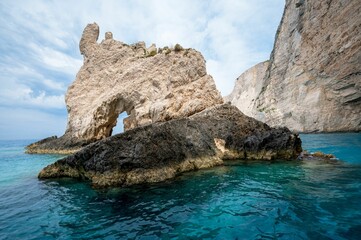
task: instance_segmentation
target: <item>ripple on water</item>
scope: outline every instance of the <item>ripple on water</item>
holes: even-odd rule
[[[116,188],[105,190],[93,190],[89,184],[68,179],[47,181],[38,181],[35,176],[41,168],[56,160],[60,156],[40,155],[26,155],[22,153],[22,147],[8,145],[4,155],[0,146],[0,239],[61,239],[78,238],[101,239],[112,238],[185,239],[193,238],[226,239],[356,239],[361,235],[361,210],[360,206],[361,192],[361,166],[353,162],[358,156],[352,156],[352,164],[338,164],[334,165],[309,162],[250,163],[238,161],[230,162],[225,166],[185,174],[171,181],[145,186],[139,186],[123,189]]]

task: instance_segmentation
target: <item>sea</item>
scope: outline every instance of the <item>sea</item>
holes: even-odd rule
[[[0,141],[0,239],[319,239],[361,239],[361,133],[337,133],[333,134],[313,134],[301,135],[303,148],[311,152],[320,151],[333,154],[340,160],[332,163],[312,161],[276,161],[272,162],[244,161],[229,161],[226,165],[184,174],[172,180],[155,184],[141,185],[125,188],[93,189],[89,183],[71,179],[49,180],[38,180],[37,175],[42,168],[64,156],[58,155],[30,155],[24,153],[24,147],[35,140]]]

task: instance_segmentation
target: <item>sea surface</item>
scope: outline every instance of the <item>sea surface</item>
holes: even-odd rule
[[[63,156],[57,155],[26,155],[23,147],[33,141],[0,141],[0,239],[319,239],[361,239],[361,133],[349,133],[347,134],[319,134],[301,135],[304,148],[311,152],[320,151],[334,154],[342,161],[334,164],[329,164],[309,161],[305,162],[254,162],[232,161],[223,166],[201,171],[187,173],[173,180],[158,184],[136,186],[124,189],[116,188],[101,190],[94,189],[87,183],[69,179],[39,181],[36,176],[42,168]]]

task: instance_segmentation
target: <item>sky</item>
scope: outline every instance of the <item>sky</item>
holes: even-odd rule
[[[194,48],[200,51],[206,60],[208,74],[213,76],[217,87],[224,97],[232,91],[236,78],[247,69],[269,58],[273,46],[275,34],[283,12],[284,0],[133,0],[72,1],[68,0],[29,1],[1,0],[0,6],[0,139],[6,140],[15,139],[39,139],[54,135],[62,136],[66,128],[67,114],[64,97],[68,86],[72,83],[83,61],[83,57],[79,51],[79,41],[84,27],[89,23],[96,22],[100,27],[99,43],[104,37],[104,32],[111,31],[115,39],[130,44],[144,40],[148,46],[153,43],[160,47],[174,45],[178,43],[187,48]]]

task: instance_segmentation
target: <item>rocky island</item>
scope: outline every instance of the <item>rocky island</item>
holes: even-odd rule
[[[66,95],[68,122],[66,132],[61,138],[51,137],[27,146],[27,153],[74,153],[42,169],[38,178],[72,177],[91,181],[94,186],[102,187],[113,186],[128,186],[134,184],[163,181],[183,172],[220,165],[229,159],[261,160],[309,158],[318,159],[334,159],[332,155],[322,154],[312,155],[302,152],[301,141],[298,135],[290,130],[306,132],[357,131],[361,130],[360,56],[360,24],[361,18],[356,18],[361,6],[355,2],[288,0],[276,37],[274,48],[269,61],[263,62],[248,70],[238,78],[232,94],[223,100],[211,76],[207,74],[204,57],[195,49],[185,49],[178,44],[173,47],[156,48],[154,43],[148,49],[143,41],[130,45],[114,40],[111,32],[107,32],[103,41],[98,44],[99,28],[97,24],[88,24],[84,30],[79,46],[85,61]],[[127,112],[128,117],[124,119],[124,133],[111,136],[118,117],[121,112]]]
[[[94,23],[86,26],[80,41],[80,51],[84,56],[84,62],[73,84],[68,88],[66,99],[68,114],[68,125],[65,133],[61,138],[51,137],[27,146],[28,153],[74,153],[46,167],[39,173],[39,178],[50,178],[69,177],[90,180],[94,186],[102,187],[113,186],[128,186],[134,184],[163,181],[183,172],[220,165],[228,159],[266,160],[281,159],[289,160],[297,158],[302,151],[300,137],[286,128],[271,128],[266,124],[245,115],[235,107],[224,103],[222,98],[211,76],[207,74],[203,56],[194,49],[184,49],[178,44],[173,48],[156,48],[154,44],[147,49],[143,42],[132,45],[128,45],[113,39],[110,32],[106,33],[105,39],[98,45],[99,26]],[[118,115],[125,110],[129,115],[124,121],[125,132],[111,137],[112,130],[116,123]]]
[[[269,61],[260,63],[243,73],[237,80],[233,92],[225,98],[247,115],[255,118],[272,126],[285,126],[295,131],[306,132],[361,131],[361,6],[360,1],[321,1],[299,0],[287,0],[283,16],[277,32],[273,51]]]

